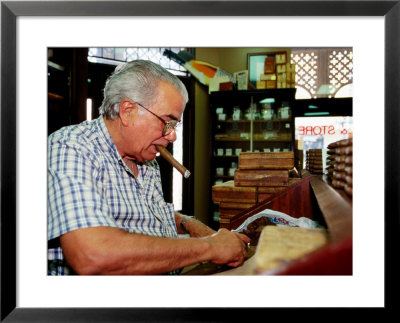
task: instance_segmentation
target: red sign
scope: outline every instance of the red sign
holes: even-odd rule
[[[309,136],[330,135],[335,135],[337,134],[346,135],[350,132],[345,128],[337,129],[335,129],[335,126],[331,125],[329,126],[299,126],[298,129],[298,135],[301,136]]]
[[[335,135],[337,132],[334,125],[326,125],[322,126],[299,126],[298,129],[298,135],[303,135],[301,136],[308,135]],[[347,134],[347,130],[345,129],[341,129],[339,134]]]

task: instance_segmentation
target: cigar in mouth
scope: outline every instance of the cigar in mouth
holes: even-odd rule
[[[156,145],[157,150],[158,150],[163,158],[167,161],[185,177],[183,178],[187,178],[190,177],[191,174],[189,170],[188,170],[175,159],[165,147],[160,145]]]

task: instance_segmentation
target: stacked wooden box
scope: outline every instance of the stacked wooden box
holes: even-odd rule
[[[245,152],[239,154],[239,169],[235,169],[234,180],[219,184],[212,187],[212,198],[214,203],[219,203],[220,220],[220,224],[230,222],[230,218],[248,208],[264,200],[285,189],[291,184],[300,179],[298,178],[290,178],[289,173],[294,167],[294,152]]]
[[[296,75],[295,70],[295,65],[288,62],[287,61],[286,53],[281,53],[274,56],[275,57],[270,56],[266,57],[264,67],[264,73],[260,75],[260,80],[256,83],[257,89],[291,88],[295,88],[295,79]]]
[[[323,174],[323,164],[322,149],[308,149],[306,153],[306,169],[310,171],[310,173],[315,174]]]
[[[328,145],[327,158],[327,167],[328,179],[330,183],[333,187],[338,189],[342,189],[350,196],[352,196],[352,153],[353,151],[352,138],[337,141]]]
[[[214,185],[212,188],[212,198],[214,203],[219,203],[219,211],[220,221],[219,219],[221,225],[230,223],[230,218],[244,210],[256,204],[258,200],[257,191],[255,187],[236,187],[233,180],[220,184]]]

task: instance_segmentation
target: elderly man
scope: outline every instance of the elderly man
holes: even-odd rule
[[[176,140],[175,128],[179,123],[188,99],[187,91],[179,79],[158,65],[148,61],[133,61],[117,67],[106,83],[104,90],[104,98],[98,119],[63,128],[50,135],[48,141],[48,275],[82,274],[87,275],[105,274],[110,275],[176,274],[185,266],[204,261],[235,266],[242,264],[246,253],[246,244],[250,241],[248,237],[222,229],[216,232],[198,220],[184,216],[174,211],[173,205],[164,202],[159,167],[155,159],[157,152],[156,145],[166,146]],[[190,238],[179,238],[178,233],[190,233]]]

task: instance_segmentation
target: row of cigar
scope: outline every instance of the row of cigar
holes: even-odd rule
[[[353,191],[352,186],[353,182],[352,178],[353,154],[353,149],[352,138],[337,141],[332,143],[327,146],[327,168],[326,166],[328,180],[333,187],[338,189],[342,189],[346,192],[348,196],[352,197]]]
[[[323,162],[322,149],[310,149],[306,151],[306,169],[312,174],[323,174]]]

